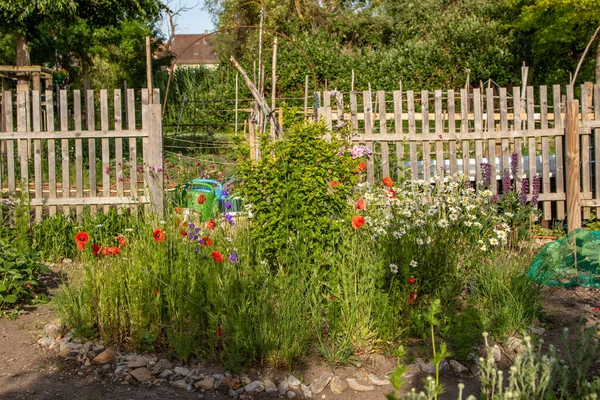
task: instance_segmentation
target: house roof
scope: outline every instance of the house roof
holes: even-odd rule
[[[213,36],[207,36],[207,31],[203,34],[176,34],[171,43],[170,49],[177,57],[177,64],[218,64],[218,58],[214,51],[213,42]]]

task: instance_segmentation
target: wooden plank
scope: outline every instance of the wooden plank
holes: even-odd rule
[[[469,131],[468,126],[468,93],[466,89],[461,89],[461,126],[460,130],[461,134],[468,134]],[[462,140],[462,152],[463,170],[463,174],[470,178],[470,157],[469,140]]]
[[[429,126],[429,99],[427,90],[421,90],[421,106],[422,128],[422,134],[429,134],[430,129]],[[430,142],[423,142],[423,178],[428,184],[430,181],[430,169],[431,165],[430,152]]]
[[[117,138],[115,141],[115,150],[116,172],[116,181],[117,197],[123,197],[124,189],[123,162],[123,142],[121,138]],[[122,130],[122,114],[121,89],[114,89],[114,121],[115,131],[119,131]]]
[[[430,144],[432,144],[428,141],[423,141],[422,143],[423,159],[423,178],[427,184],[431,182],[431,169],[430,148]]]
[[[401,135],[403,131],[402,106],[402,91],[400,90],[393,91],[394,113],[394,131],[396,135]],[[397,170],[397,177],[399,182],[404,176],[404,143],[401,141],[395,141],[396,148]]]
[[[542,147],[542,193],[550,193],[551,188],[550,183],[550,161],[549,140],[548,136],[541,139]],[[540,88],[540,115],[541,113],[540,125],[541,129],[548,129],[548,121],[547,116],[548,110],[547,87],[543,84]],[[551,211],[552,211],[550,202],[545,202],[542,204],[543,210],[543,220],[551,220],[552,216]]]
[[[491,167],[491,172],[490,189],[494,194],[498,194],[497,185],[497,179],[496,156],[496,138],[488,139],[488,163]],[[492,133],[495,131],[494,108],[494,92],[493,88],[486,88],[486,103],[487,131]]]
[[[49,192],[48,199],[56,199],[57,195],[56,186],[56,145],[54,139],[48,139],[47,145],[48,153],[48,182]],[[53,93],[50,89],[45,91],[46,113],[46,131],[50,132],[54,132],[55,128],[54,118]],[[57,206],[49,206],[49,214],[51,217],[56,215]]]
[[[582,174],[581,189],[584,195],[591,193],[591,182],[590,159],[590,135],[581,135],[581,172]],[[581,84],[581,122],[585,124],[588,120],[589,107],[592,105],[589,102],[587,86],[586,84]],[[591,212],[590,207],[583,207],[583,219],[587,220],[590,218]]]
[[[83,165],[83,141],[80,139],[75,139],[75,155],[76,189],[77,197],[84,197],[84,188]],[[73,90],[73,102],[74,124],[75,131],[81,131],[82,127],[82,119],[81,96],[80,90]],[[76,213],[78,221],[83,221],[83,206],[79,205],[76,208]]]
[[[25,138],[18,141],[18,146],[20,162],[20,179],[21,193],[25,198],[29,198],[29,183],[28,160],[28,139]],[[19,92],[17,95],[17,131],[21,136],[21,138],[27,136],[28,126],[27,121],[28,117],[27,110],[28,109],[27,102],[28,92]]]
[[[326,107],[330,107],[331,105],[330,97],[330,93],[328,90],[324,90],[323,93],[323,106]]]
[[[521,130],[521,113],[520,88],[516,87],[513,87],[513,99],[512,103],[513,107],[513,128],[515,132]],[[522,143],[521,138],[514,138],[514,151],[517,155],[518,163],[517,167],[518,175],[515,180],[515,190],[519,193],[521,189],[522,176],[524,172],[522,165]]]
[[[536,155],[536,141],[535,137],[528,137],[528,145],[529,185],[529,194],[533,193],[533,178],[539,174],[537,174]],[[526,90],[527,122],[527,131],[535,131],[534,108],[535,107],[534,100],[534,90],[532,86],[528,86]]]
[[[435,90],[434,95],[435,124],[435,134],[440,135],[444,133],[444,127],[442,109],[442,90]],[[435,145],[436,159],[434,176],[439,176],[444,175],[444,161],[443,142],[440,140],[436,140]]]
[[[377,94],[379,106],[380,135],[386,135],[387,133],[386,105],[385,93],[384,91],[378,91]],[[380,142],[381,156],[381,163],[382,173],[384,177],[390,177],[389,160],[389,152],[388,141],[385,142]]]
[[[363,91],[363,103],[364,121],[365,127],[364,129],[366,134],[372,133],[372,116],[371,118],[372,106],[371,93],[368,91]]]
[[[95,206],[112,205],[116,206],[124,204],[132,205],[141,204],[150,204],[150,199],[146,196],[141,196],[136,199],[133,199],[129,197],[108,197],[110,198],[102,197],[81,197],[59,198],[52,198],[32,199],[30,203],[31,206],[48,206],[52,207],[61,206]],[[11,205],[15,203],[7,203]]]
[[[371,155],[373,156],[367,158],[367,180],[370,185],[374,185],[374,155]],[[373,152],[373,142],[368,140],[365,144],[368,149],[372,152]]]
[[[579,105],[577,100],[568,101],[567,108],[566,141],[566,162],[567,167],[566,192],[567,210],[568,214],[567,218],[568,230],[570,232],[575,229],[581,228],[581,214],[580,191],[580,160],[578,122]]]
[[[558,193],[564,193],[564,171],[563,164],[564,166],[563,151],[563,138],[557,135],[554,139],[555,141],[555,163],[556,175],[555,179],[556,191]],[[560,85],[553,85],[553,104],[554,126],[558,129],[564,129],[564,126],[562,118],[561,105],[561,90]],[[558,220],[565,220],[565,201],[559,201],[556,203],[557,217]]]
[[[475,119],[474,122],[475,132],[478,133],[483,131],[483,112],[482,107],[481,92],[479,88],[475,88],[477,89],[473,89],[473,97],[474,107],[473,107]],[[481,167],[483,155],[483,142],[480,140],[475,140],[475,159],[476,181],[477,182],[481,181],[482,177],[482,172]]]
[[[500,88],[499,93],[500,115],[500,131],[508,131],[508,120],[507,113],[508,115],[507,93],[506,88]],[[502,173],[507,170],[508,170],[510,174],[510,151],[509,140],[505,139],[501,139],[502,163]]]
[[[148,128],[148,89],[141,89],[141,123],[142,129],[147,130]],[[142,157],[144,160],[147,158],[147,154],[149,154],[148,143],[148,139],[142,139]],[[147,163],[143,168],[145,172],[148,169]],[[144,182],[144,188],[147,188],[147,182]],[[146,176],[146,173],[145,174],[142,176]]]
[[[96,158],[96,143],[95,139],[88,139],[89,172],[90,190],[90,197],[97,197],[97,181]],[[86,121],[88,132],[94,133],[95,129],[95,108],[94,94],[93,90],[87,90],[86,95]],[[97,208],[95,205],[91,205],[90,210],[91,216],[95,215]]]
[[[407,93],[407,99],[408,121],[408,130],[409,134],[415,135],[416,133],[415,109],[414,102],[414,92],[410,89]],[[418,163],[417,156],[416,143],[412,141],[409,145],[411,176],[411,180],[418,180]]]
[[[126,138],[130,137],[137,138],[148,138],[148,133],[144,130],[131,130],[111,131],[113,130],[105,131],[101,130],[89,131],[75,131],[59,132],[40,132],[38,133],[32,132],[27,136],[34,140],[55,139],[73,139],[112,138]],[[18,140],[20,135],[16,132],[0,132],[0,140]]]
[[[351,120],[351,127],[352,132],[356,132],[358,129],[357,108],[357,96],[355,91],[351,91],[350,94],[350,98]]]
[[[448,133],[452,134],[456,133],[455,106],[455,95],[454,90],[448,90],[447,93],[448,115]],[[457,153],[456,141],[449,141],[449,171],[453,181],[458,170],[457,161]]]
[[[70,166],[69,155],[69,143],[68,139],[61,139],[62,182],[62,188],[61,190],[63,198],[70,198],[70,179],[69,170]],[[60,90],[59,96],[60,106],[60,129],[62,133],[68,131],[68,113],[67,94],[66,90]],[[70,208],[67,206],[63,206],[63,215],[67,217],[70,216]]]
[[[130,187],[131,196],[135,199],[138,196],[137,191],[137,183],[138,179],[137,170],[137,149],[136,138],[130,136],[129,141],[129,155]],[[133,89],[127,89],[127,122],[129,130],[135,130],[136,126],[135,107],[134,98],[135,94]]]
[[[110,154],[109,139],[103,137],[101,141],[102,149],[102,156],[101,154],[102,162],[102,191],[103,197],[110,197],[111,168],[110,167]],[[101,130],[109,130],[108,99],[107,89],[100,89],[100,102],[101,124]],[[104,214],[109,213],[109,206],[104,206]]]
[[[442,141],[461,140],[488,140],[493,138],[502,139],[522,139],[560,136],[564,136],[564,130],[560,129],[549,128],[544,130],[538,129],[534,131],[510,131],[504,132],[500,131],[490,132],[468,133],[444,133],[438,136],[434,133],[424,134],[419,133],[413,134],[403,134],[399,135],[395,134],[382,135],[378,134],[365,134],[355,135],[349,139],[353,141],[363,142],[368,140],[371,141],[391,141],[404,140],[409,142],[414,141],[416,142],[442,140]]]
[[[42,145],[41,140],[33,140],[34,150],[34,181],[35,199],[43,199],[42,157]],[[40,90],[33,90],[31,96],[32,104],[31,108],[32,114],[32,128],[33,132],[39,132],[41,129],[41,111]],[[42,222],[43,212],[43,207],[39,206],[35,206],[35,222]]]
[[[596,128],[598,129],[594,129],[594,140],[595,180],[594,184],[595,190],[596,199],[600,199],[600,129]],[[593,88],[594,117],[596,120],[600,120],[600,84],[595,84]],[[596,216],[600,216],[600,206],[596,210]]]
[[[164,183],[163,172],[164,168],[163,161],[163,143],[161,121],[161,107],[159,102],[148,106],[148,122],[149,139],[148,147],[149,153],[144,155],[144,159],[151,168],[146,168],[146,183],[148,187],[152,210],[160,218],[164,218],[165,211],[164,206]]]

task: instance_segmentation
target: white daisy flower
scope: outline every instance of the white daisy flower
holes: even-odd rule
[[[488,189],[487,189],[483,191],[482,194],[483,197],[490,197],[494,194]]]
[[[509,212],[505,212],[504,215],[509,218],[511,218],[515,215],[514,214]]]
[[[487,247],[486,245],[482,245],[480,249],[482,251],[487,251]]]
[[[480,239],[476,242],[479,242],[477,243],[483,245],[484,243],[485,242],[481,239]]]
[[[415,222],[415,223],[417,226],[421,226],[425,225],[425,221],[421,219],[417,219]]]
[[[132,232],[135,230],[131,228],[125,228],[124,231],[128,232]]]
[[[445,228],[449,226],[449,224],[447,220],[446,219],[442,219],[438,221],[438,226],[442,227],[440,228]]]
[[[454,214],[450,214],[449,217],[452,221],[456,221],[458,217],[458,215],[453,213]]]
[[[499,244],[499,243],[498,239],[494,238],[490,238],[489,241],[491,245],[495,246]]]
[[[398,239],[402,236],[399,232],[395,231],[392,233],[395,238]]]
[[[94,227],[98,228],[102,228],[104,226],[101,224],[99,224]]]
[[[416,268],[418,265],[417,261],[413,260],[411,260],[410,265],[411,267]]]
[[[473,226],[478,227],[482,227],[482,224],[478,221],[477,221],[473,223]]]
[[[405,228],[400,228],[399,231],[401,235],[405,234],[406,232]]]
[[[392,263],[392,264],[389,265],[390,271],[395,274],[398,272],[398,267],[397,265]]]
[[[427,245],[428,244],[430,244],[434,241],[433,240],[432,238],[428,236],[426,240]]]
[[[470,221],[464,221],[464,225],[468,227],[470,227],[474,224]]]
[[[423,245],[424,243],[423,239],[419,238],[417,238],[416,241],[419,246]]]
[[[496,231],[496,233],[499,239],[504,240],[507,238],[507,235],[505,231],[498,230],[500,231]]]

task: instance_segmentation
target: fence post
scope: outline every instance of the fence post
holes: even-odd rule
[[[567,108],[566,141],[566,192],[568,232],[581,227],[582,222],[581,217],[580,190],[580,154],[578,121],[579,107],[578,100],[568,101]]]
[[[152,210],[161,218],[165,216],[164,201],[164,195],[163,184],[164,180],[163,171],[164,167],[163,162],[163,143],[162,132],[161,111],[160,102],[148,104],[148,151],[146,171],[146,181],[148,186],[151,206]]]

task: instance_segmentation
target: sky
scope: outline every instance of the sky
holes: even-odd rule
[[[204,33],[205,30],[211,31],[214,30],[214,26],[207,11],[203,10],[203,0],[172,0],[169,5],[171,9],[175,11],[183,7],[194,7],[191,9],[181,13],[181,15],[177,21],[178,25],[176,33],[181,34]],[[167,24],[163,21],[162,29],[166,36],[168,35]]]

